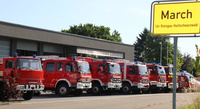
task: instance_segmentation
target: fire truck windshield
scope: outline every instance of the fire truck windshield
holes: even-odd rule
[[[165,67],[157,67],[158,76],[159,75],[166,75],[164,68]]]
[[[138,66],[139,70],[139,74],[142,75],[148,75],[147,67],[145,66]]]
[[[79,62],[77,63],[78,67],[78,72],[82,74],[90,74],[91,72],[90,71],[89,64],[86,62]]]
[[[118,64],[109,64],[109,73],[112,74],[121,74],[120,67],[120,65]]]
[[[170,75],[173,75],[172,68],[173,67],[169,67],[168,70]]]
[[[16,68],[20,70],[22,69],[37,70],[42,70],[41,63],[42,62],[38,59],[31,59],[23,58],[19,58],[18,60],[17,58]]]

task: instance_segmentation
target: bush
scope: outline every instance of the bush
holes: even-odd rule
[[[13,77],[9,83],[9,79],[7,79],[4,75],[3,80],[2,82],[1,80],[0,86],[0,90],[1,88],[0,93],[0,101],[6,101],[17,100],[18,97],[21,96],[20,92],[17,88],[17,85],[15,81],[16,81],[16,77]]]

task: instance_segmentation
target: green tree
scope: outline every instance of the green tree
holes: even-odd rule
[[[183,59],[184,57],[183,65],[182,63],[181,69],[184,70],[185,70],[192,74],[193,68],[194,68],[194,64],[195,60],[189,55],[191,54],[184,54]]]
[[[195,69],[196,73],[195,71],[196,75],[200,75],[200,62],[199,49],[197,44],[195,44],[197,54],[195,62]]]
[[[181,66],[182,66],[185,59],[184,60],[183,56],[179,50],[177,48],[177,72],[181,71]],[[173,49],[173,51],[174,51],[174,50]]]
[[[144,51],[146,50],[144,50],[146,38],[149,32],[147,29],[148,28],[144,28],[143,32],[139,34],[139,38],[138,36],[137,39],[135,43],[134,42],[135,52],[134,50],[135,56],[135,61],[146,61],[144,60],[145,58],[145,52]]]
[[[150,36],[150,31],[145,28],[141,34],[139,34],[139,36],[134,44],[135,48],[135,60],[140,61],[144,61],[148,63],[154,63],[152,62],[160,63],[160,54],[162,54],[162,62],[161,64],[164,65],[169,64],[173,64],[173,62],[174,54],[173,56],[174,51],[173,44],[171,44],[170,39],[165,37],[154,37]],[[184,61],[184,59],[182,55],[178,49],[177,52],[177,71],[180,71],[181,69],[181,67]],[[162,47],[161,46],[162,43]],[[160,49],[162,48],[162,50]],[[162,51],[162,53],[160,52]],[[168,58],[167,56],[168,54]]]
[[[173,47],[169,40],[169,38],[161,37],[153,37],[149,35],[151,34],[148,34],[146,38],[145,45],[145,62],[149,62],[151,63],[153,62],[160,63],[161,46],[161,42],[162,44],[162,63],[160,64],[165,65],[167,64],[167,46],[168,48],[168,64],[172,64],[173,58]]]
[[[77,25],[71,26],[69,26],[71,27],[67,30],[64,29],[60,31],[62,32],[76,34],[90,37],[102,39],[113,41],[118,42],[122,42],[122,40],[120,36],[120,33],[116,30],[113,31],[112,36],[110,33],[110,28],[108,27],[100,26],[96,26],[92,24],[88,23],[83,25],[81,23],[78,27]]]

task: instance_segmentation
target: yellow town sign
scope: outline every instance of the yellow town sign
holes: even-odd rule
[[[176,2],[172,3],[165,3],[153,4],[153,16],[152,34],[155,35],[166,35],[191,34],[199,34],[200,32],[200,27],[199,29],[200,23],[200,2]]]

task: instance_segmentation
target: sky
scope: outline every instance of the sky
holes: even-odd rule
[[[69,29],[70,26],[82,24],[91,23],[97,26],[101,26],[110,27],[111,33],[115,30],[119,31],[123,43],[132,45],[136,42],[136,38],[145,28],[150,29],[150,16],[151,4],[154,0],[93,0],[31,0],[33,1],[26,0],[0,0],[0,21],[8,22],[23,25],[39,28],[56,31],[61,31],[61,29]],[[178,47],[183,55],[185,53],[191,55],[194,59],[196,55],[196,51],[195,44],[200,45],[200,38],[178,38]],[[173,38],[170,38],[172,43],[173,43]]]

